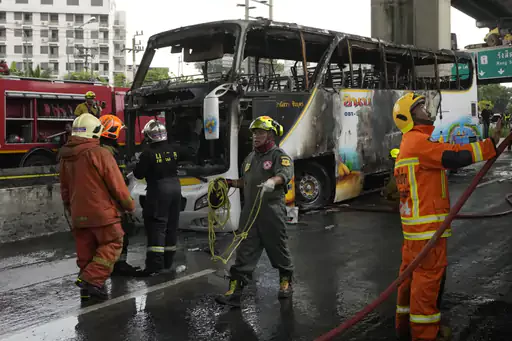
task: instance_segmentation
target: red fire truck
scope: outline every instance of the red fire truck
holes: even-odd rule
[[[56,164],[57,150],[63,142],[66,125],[71,125],[75,117],[74,112],[77,105],[85,101],[85,93],[92,90],[96,95],[96,100],[100,103],[105,102],[105,107],[102,111],[103,114],[112,113],[124,120],[124,98],[127,88],[114,88],[100,83],[12,77],[1,77],[0,82],[0,168],[24,167]],[[145,117],[135,123],[135,132],[140,132],[145,123],[151,118]],[[136,142],[140,143],[142,138],[141,134],[135,133]],[[124,134],[122,134],[119,143],[124,146]]]

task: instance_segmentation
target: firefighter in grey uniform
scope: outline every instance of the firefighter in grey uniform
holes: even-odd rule
[[[289,298],[292,293],[292,283],[293,266],[287,242],[285,196],[289,183],[293,176],[293,165],[290,157],[275,144],[275,136],[282,136],[283,132],[282,126],[268,116],[262,116],[255,119],[249,127],[253,135],[253,151],[247,157],[242,165],[242,178],[234,180],[227,179],[229,187],[243,188],[244,196],[244,205],[240,219],[240,227],[244,227],[249,217],[253,205],[258,198],[257,193],[261,189],[263,197],[261,208],[254,224],[250,230],[247,237],[241,244],[237,251],[235,264],[230,269],[231,273],[228,292],[215,298],[218,303],[239,307],[242,290],[252,279],[252,275],[262,254],[264,248],[273,267],[279,270],[280,280],[279,298]]]
[[[181,187],[177,173],[177,154],[167,140],[167,131],[164,124],[156,120],[150,120],[143,129],[145,137],[149,142],[148,146],[141,154],[138,162],[132,174],[139,179],[146,178],[147,188],[146,198],[143,210],[144,224],[146,229],[147,237],[146,268],[136,275],[142,277],[155,275],[165,270],[171,269],[176,251],[177,235],[181,205]]]

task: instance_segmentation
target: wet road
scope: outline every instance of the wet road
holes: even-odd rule
[[[296,268],[294,298],[288,301],[277,301],[278,276],[265,255],[259,264],[254,285],[249,286],[243,299],[241,311],[217,306],[213,296],[226,290],[225,267],[211,262],[207,253],[200,250],[207,246],[206,235],[198,233],[181,233],[178,263],[187,265],[187,270],[176,275],[170,274],[143,280],[138,279],[112,278],[108,283],[113,299],[101,304],[81,307],[77,289],[73,283],[77,271],[74,259],[73,242],[69,235],[64,234],[0,246],[0,340],[120,340],[312,340],[354,314],[378,296],[397,275],[402,238],[398,215],[331,210],[302,216],[299,224],[289,228],[289,240]],[[452,327],[455,340],[473,341],[510,340],[512,333],[512,258],[510,221],[512,216],[485,220],[458,221],[453,224],[454,236],[449,239],[449,260],[448,277],[442,310],[444,321]],[[470,200],[463,211],[505,210],[509,208],[503,197],[512,190],[511,154],[506,154]],[[343,340],[393,340],[394,295],[360,324],[338,339]],[[466,170],[451,177],[452,197],[457,198],[476,171]],[[143,264],[143,236],[134,239],[130,250],[129,261],[137,265]],[[358,200],[364,204],[376,201],[375,197]]]

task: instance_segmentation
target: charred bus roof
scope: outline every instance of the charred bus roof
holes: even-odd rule
[[[297,39],[304,41],[308,62],[319,62],[327,49],[336,38],[349,43],[351,51],[351,58],[362,64],[369,63],[376,63],[375,54],[367,54],[366,51],[374,51],[378,49],[385,51],[386,61],[399,63],[407,57],[414,57],[416,66],[435,64],[452,63],[462,60],[468,61],[472,59],[471,53],[449,50],[440,50],[436,51],[403,44],[396,44],[377,39],[290,23],[271,21],[270,20],[231,20],[212,22],[182,27],[153,35],[149,38],[146,50],[131,89],[136,89],[142,85],[146,74],[157,49],[173,46],[189,47],[200,46],[215,37],[224,45],[224,52],[235,54],[239,44],[238,40],[247,33],[246,41],[242,42],[239,52],[243,48],[243,57],[247,56],[274,59],[285,59],[302,61],[304,51],[296,46]],[[237,60],[240,62],[244,59],[238,56]]]

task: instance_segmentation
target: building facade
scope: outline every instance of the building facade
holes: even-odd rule
[[[0,0],[0,59],[5,59],[9,66],[15,61],[17,70],[25,70],[39,66],[43,70],[48,70],[53,78],[63,78],[72,72],[86,72],[96,73],[112,82],[116,73],[125,73],[126,54],[123,50],[126,40],[126,13],[117,11],[114,0]]]

